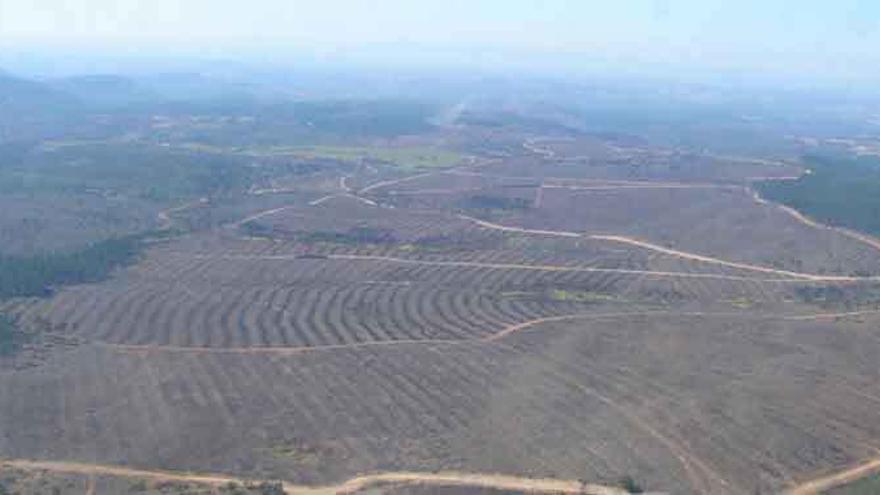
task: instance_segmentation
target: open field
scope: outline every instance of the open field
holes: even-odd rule
[[[395,186],[389,196],[398,206],[426,208],[450,208],[463,207],[466,212],[498,225],[522,228],[575,233],[585,236],[625,237],[668,248],[726,260],[749,263],[785,270],[832,276],[871,276],[880,273],[879,251],[875,244],[806,222],[785,209],[768,204],[742,188],[705,185],[597,182],[582,182],[576,185],[560,185],[554,182],[523,187],[505,185],[476,189],[461,177],[446,174]],[[529,202],[525,208],[468,208],[465,199],[478,194],[501,198],[517,198]],[[562,214],[571,211],[583,212],[573,216]],[[407,188],[413,188],[413,194],[406,194]],[[485,177],[471,183],[480,183]]]
[[[61,492],[233,493],[230,482],[281,480],[288,493],[490,493],[495,490],[618,495],[625,480],[653,491],[688,494],[808,493],[834,475],[856,479],[850,470],[876,458],[880,447],[880,253],[873,241],[833,230],[754,195],[750,185],[761,177],[786,181],[802,172],[799,165],[630,145],[613,140],[480,135],[480,148],[449,130],[455,148],[435,148],[402,139],[390,147],[260,144],[271,158],[206,142],[182,155],[188,161],[208,155],[232,155],[230,185],[204,192],[188,188],[143,208],[146,223],[170,232],[103,280],[54,288],[49,297],[0,300],[0,311],[31,337],[18,354],[0,358],[0,479],[5,489],[28,493],[57,486]],[[190,137],[186,132],[166,152],[176,156]],[[242,156],[260,160],[234,168]]]
[[[269,148],[261,152],[270,155],[290,155],[309,159],[320,158],[325,158],[343,161],[355,161],[370,160],[389,163],[408,171],[429,168],[446,168],[456,165],[462,161],[463,157],[457,153],[440,149],[425,147],[355,147],[333,146],[302,146],[296,147]]]
[[[392,469],[423,471],[462,469],[477,472],[510,472],[538,476],[612,481],[633,472],[648,485],[675,492],[742,493],[757,487],[779,488],[829,464],[848,465],[872,454],[877,397],[873,364],[879,347],[873,331],[876,317],[810,321],[744,318],[729,316],[636,315],[553,322],[528,328],[497,341],[465,343],[409,342],[395,346],[342,348],[312,353],[182,353],[159,347],[136,349],[88,345],[57,355],[38,369],[2,378],[5,454],[17,458],[88,459],[101,464],[120,464],[202,472],[237,472],[255,478],[281,478],[304,483],[327,483],[360,473]],[[41,389],[40,399],[14,400]],[[841,331],[849,344],[841,349]],[[543,446],[536,457],[533,445]]]
[[[402,170],[412,172],[420,169],[447,168],[457,165],[464,160],[464,156],[454,151],[436,147],[423,143],[378,144],[370,146],[314,145],[242,147],[233,148],[199,143],[182,143],[174,146],[180,149],[222,155],[228,154],[255,157],[291,157],[307,160],[333,160],[343,162],[375,162],[389,164]]]

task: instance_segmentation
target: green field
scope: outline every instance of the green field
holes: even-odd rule
[[[436,168],[446,168],[454,166],[461,162],[464,157],[460,153],[431,147],[377,147],[355,146],[336,146],[318,145],[311,146],[275,147],[265,148],[256,153],[267,155],[289,155],[302,158],[323,159],[330,159],[344,161],[357,161],[365,159],[384,162],[403,169],[414,170]]]
[[[382,162],[404,170],[413,171],[436,168],[448,168],[460,164],[464,158],[464,154],[428,146],[386,147],[328,145],[269,146],[253,147],[240,147],[230,148],[201,143],[186,143],[178,145],[173,148],[204,153],[239,155],[258,157],[288,156],[304,159],[324,159],[351,162],[366,160]]]

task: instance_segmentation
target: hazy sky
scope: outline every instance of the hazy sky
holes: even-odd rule
[[[0,47],[48,44],[116,49],[133,46],[159,51],[196,51],[247,47],[293,52],[330,53],[356,52],[367,47],[409,46],[405,56],[416,57],[421,46],[467,52],[474,49],[566,55],[569,59],[598,59],[615,63],[781,71],[877,75],[880,67],[880,0],[381,0],[0,0]]]

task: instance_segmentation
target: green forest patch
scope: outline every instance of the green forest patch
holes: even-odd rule
[[[80,250],[68,252],[52,252],[25,256],[0,254],[0,299],[18,297],[43,297],[51,295],[54,288],[60,286],[101,281],[109,277],[113,270],[134,263],[144,246],[144,241],[164,239],[174,232],[149,232],[141,234],[109,239],[94,243]]]
[[[767,199],[785,204],[812,218],[827,224],[849,228],[875,235],[880,235],[880,160],[876,157],[852,157],[840,155],[813,155],[804,158],[811,171],[796,181],[770,181],[756,184],[757,189]]]
[[[27,340],[27,335],[20,331],[17,326],[15,320],[7,315],[0,313],[0,357],[11,356],[15,354]]]
[[[85,193],[101,195],[119,195],[157,201],[165,201],[234,192],[243,192],[253,183],[255,170],[248,166],[246,157],[160,147],[146,144],[107,142],[68,142],[63,145],[56,143],[6,157],[0,155],[0,193]]]

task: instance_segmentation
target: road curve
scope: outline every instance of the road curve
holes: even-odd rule
[[[818,495],[830,489],[851,483],[880,472],[880,458],[876,458],[849,469],[805,482],[794,487],[784,492],[785,495]]]
[[[618,488],[595,484],[585,484],[579,481],[541,478],[530,478],[498,474],[451,472],[431,473],[409,472],[389,472],[359,476],[336,485],[314,486],[283,482],[283,489],[290,495],[317,495],[350,494],[379,484],[415,484],[441,486],[457,486],[522,491],[532,493],[552,493],[594,495],[626,495],[625,491]],[[220,487],[229,483],[245,483],[250,480],[219,474],[202,474],[139,469],[117,466],[71,462],[41,461],[14,459],[0,462],[0,466],[29,470],[41,470],[58,473],[85,475],[99,475],[159,481],[188,482]]]
[[[757,203],[765,205],[770,204],[774,204],[782,211],[800,223],[819,230],[829,230],[867,245],[876,250],[880,251],[880,239],[867,234],[865,234],[843,227],[838,227],[821,223],[807,216],[796,209],[780,203],[772,203],[761,196],[759,192],[755,190],[751,190],[752,197]]]
[[[458,218],[474,223],[479,226],[489,229],[510,232],[558,237],[581,238],[585,236],[579,232],[565,231],[559,231],[532,229],[528,229],[519,227],[507,226],[483,220],[473,217],[467,215],[459,214]]]
[[[459,214],[459,218],[470,221],[484,228],[502,231],[528,234],[575,238],[582,238],[610,242],[622,243],[689,260],[776,275],[814,282],[854,282],[864,280],[880,280],[880,277],[829,276],[775,269],[762,266],[724,260],[712,257],[671,249],[655,244],[625,236],[615,235],[593,235],[567,231],[556,231],[529,229],[498,224]]]
[[[659,245],[624,236],[612,235],[588,235],[588,239],[622,243],[689,260],[770,274],[791,277],[814,282],[852,282],[862,280],[876,279],[874,277],[831,276],[803,273],[777,269],[744,263],[734,262],[697,254],[667,248]]]

